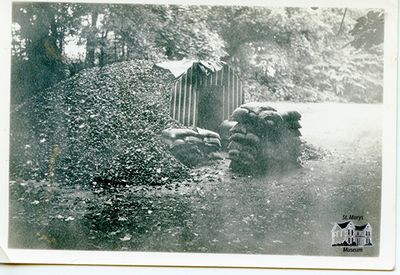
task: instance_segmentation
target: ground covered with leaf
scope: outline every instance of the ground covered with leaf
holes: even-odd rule
[[[374,256],[379,254],[381,174],[381,105],[345,104],[304,104],[270,103],[279,110],[295,109],[302,113],[302,131],[305,149],[302,159],[302,167],[291,167],[287,169],[275,169],[256,176],[235,174],[229,168],[229,160],[225,159],[210,162],[189,172],[189,178],[160,186],[128,184],[116,185],[95,182],[89,185],[67,185],[58,182],[19,180],[10,182],[10,247],[66,249],[228,253],[324,255],[344,256]],[[369,222],[373,229],[373,247],[365,248],[362,254],[344,254],[340,248],[331,246],[331,230],[335,222],[341,221],[343,215],[363,215],[363,220],[359,224]]]

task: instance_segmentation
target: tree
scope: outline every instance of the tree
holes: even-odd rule
[[[203,60],[209,59],[214,60],[218,60],[227,54],[225,50],[225,43],[221,36],[208,24],[207,19],[210,8],[202,6],[168,6],[160,13],[162,19],[157,38],[157,45],[163,49],[168,59],[174,59],[191,58]]]
[[[66,61],[64,58],[64,47],[65,37],[70,34],[75,32],[79,26],[79,16],[77,16],[78,6],[74,4],[48,3],[21,3],[13,3],[13,17],[14,31],[12,65],[13,75],[12,84],[13,90],[12,97],[13,101],[23,101],[27,98],[42,93],[44,89],[56,83],[65,77]]]

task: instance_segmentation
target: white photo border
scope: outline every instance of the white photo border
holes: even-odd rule
[[[134,1],[88,0],[83,1],[69,0],[65,2],[120,3],[172,4],[231,5],[261,6],[326,7],[369,8],[380,8],[385,9],[384,61],[384,82],[382,154],[382,182],[380,236],[380,252],[378,257],[333,257],[319,256],[224,254],[137,252],[50,250],[8,249],[8,216],[9,200],[8,196],[9,177],[8,173],[9,161],[8,157],[9,153],[10,78],[11,56],[11,0],[1,0],[0,5],[0,32],[2,39],[0,50],[1,69],[0,80],[2,91],[0,103],[0,150],[1,154],[0,185],[0,262],[11,263],[54,264],[124,265],[149,266],[232,267],[297,268],[379,270],[392,270],[395,264],[396,186],[396,150],[397,90],[398,16],[398,2],[394,0],[355,0],[351,1],[335,0],[283,0],[279,1],[267,0],[221,0],[216,3],[211,0],[198,1],[194,0],[138,0]],[[45,2],[60,2],[53,0],[48,0]],[[29,2],[41,2],[35,0]]]

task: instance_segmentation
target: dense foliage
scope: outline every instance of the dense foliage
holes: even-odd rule
[[[99,66],[125,60],[144,59],[156,61],[187,58],[202,59],[222,59],[235,66],[246,83],[247,93],[251,100],[338,101],[377,102],[382,101],[382,85],[383,55],[382,50],[384,18],[381,10],[361,10],[326,8],[272,8],[233,6],[229,7],[215,6],[137,5],[65,3],[27,3],[14,3],[13,10],[13,102],[22,102],[28,98],[40,96],[46,88],[86,67]]]
[[[382,47],[383,37],[383,20],[369,21],[355,20],[361,12],[344,9],[312,9],[284,8],[263,11],[264,17],[257,16],[252,10],[241,12],[240,16],[235,16],[232,22],[232,28],[236,29],[242,26],[243,30],[236,30],[235,33],[253,33],[247,30],[254,26],[258,26],[251,37],[245,36],[237,42],[237,35],[235,42],[236,47],[235,56],[239,59],[237,66],[241,69],[245,79],[249,82],[248,89],[248,94],[251,100],[270,100],[315,101],[331,101],[378,102],[382,100],[383,58]],[[368,41],[374,41],[374,47],[361,47],[360,37]],[[382,20],[382,13],[375,12],[380,15]],[[378,29],[372,31],[373,26]],[[260,26],[264,27],[259,31]]]

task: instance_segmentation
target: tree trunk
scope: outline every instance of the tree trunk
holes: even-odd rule
[[[102,33],[100,44],[100,48],[99,65],[100,67],[104,66],[106,63],[106,42],[108,34],[108,31],[106,31]]]
[[[126,43],[126,60],[129,60],[129,55],[130,53],[128,43]]]
[[[95,51],[97,44],[96,37],[97,33],[97,29],[96,25],[98,17],[98,11],[94,10],[91,15],[91,24],[89,33],[87,37],[86,50],[86,62],[87,66],[94,66],[95,64]]]
[[[59,36],[59,40],[58,38],[59,42],[59,48],[62,55],[64,52],[64,33],[60,33]]]
[[[125,60],[125,39],[123,39],[121,44],[122,52],[122,58],[120,59]]]
[[[340,25],[337,35],[339,35],[341,33],[343,25],[347,10],[347,8],[345,8],[342,19]]]
[[[55,16],[54,13],[48,15],[51,17],[50,24],[50,36],[45,46],[47,50],[47,52],[55,61],[57,60],[61,60],[61,55],[62,51],[57,42],[59,41],[60,35],[58,32],[57,28],[57,24],[55,20]]]
[[[117,45],[117,41],[115,39],[114,44],[114,61],[115,63],[118,59]]]

